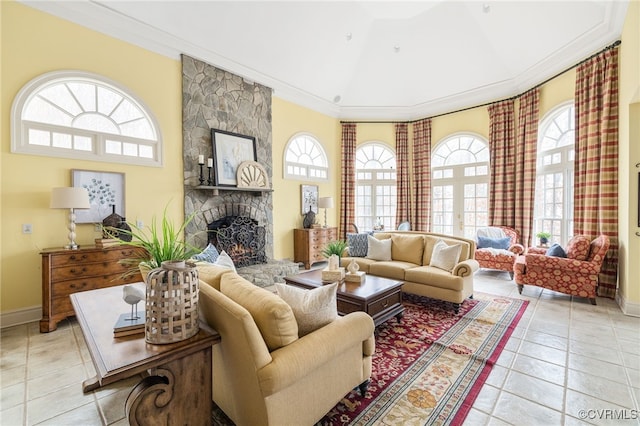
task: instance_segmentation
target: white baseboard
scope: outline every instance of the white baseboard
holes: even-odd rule
[[[630,302],[619,293],[621,292],[616,292],[616,301],[619,306],[624,314],[629,316],[640,317],[640,303]]]
[[[38,321],[42,318],[42,306],[32,306],[34,307],[25,308],[12,311],[4,312],[0,314],[0,328],[4,328],[27,323],[31,322]]]

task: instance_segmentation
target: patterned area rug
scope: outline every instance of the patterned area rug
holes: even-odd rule
[[[454,314],[451,304],[433,299],[405,294],[403,302],[405,309],[404,317],[399,324],[394,318],[376,328],[376,348],[373,360],[373,373],[366,397],[361,397],[357,389],[351,391],[316,426],[351,425],[458,425],[462,424],[490,371],[525,310],[528,302],[515,299],[476,293],[474,298],[464,302],[458,315]],[[233,425],[217,406],[213,412],[213,424],[218,425]]]

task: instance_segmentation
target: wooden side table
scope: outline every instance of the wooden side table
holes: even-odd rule
[[[294,230],[294,262],[300,262],[304,263],[305,269],[309,269],[312,264],[318,262],[327,260],[321,253],[327,243],[337,240],[337,227],[328,227],[326,228],[316,228],[306,229],[300,228]]]
[[[122,299],[123,285],[71,294],[71,301],[97,373],[95,378],[86,380],[83,384],[83,391],[88,392],[107,384],[147,372],[148,376],[135,386],[127,399],[125,409],[130,425],[149,424],[183,424],[198,425],[211,424],[212,394],[212,346],[220,341],[219,334],[202,323],[198,334],[184,341],[163,345],[146,344],[143,334],[114,338],[113,327],[120,314],[127,312],[130,307]],[[133,284],[144,288],[144,283]]]

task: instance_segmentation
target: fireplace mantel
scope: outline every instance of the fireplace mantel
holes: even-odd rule
[[[215,196],[219,195],[219,191],[245,192],[250,193],[254,196],[262,195],[264,193],[268,193],[273,192],[273,189],[267,188],[258,188],[238,187],[216,186],[212,186],[200,185],[195,187],[195,189],[202,190],[211,190],[213,195]]]

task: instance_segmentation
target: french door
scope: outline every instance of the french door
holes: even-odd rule
[[[463,135],[450,138],[438,145],[432,157],[432,228],[433,232],[475,239],[477,228],[488,226],[489,155],[486,143],[477,137],[470,135]]]

